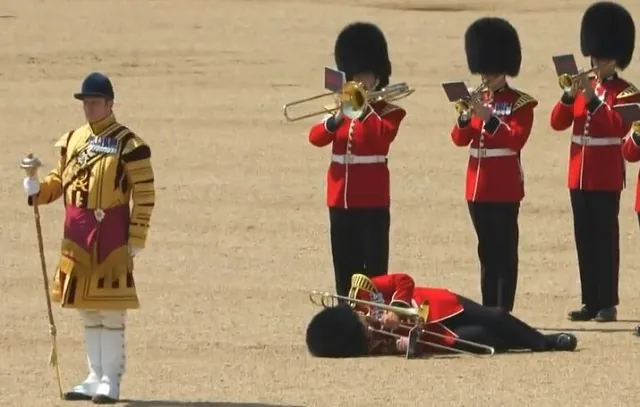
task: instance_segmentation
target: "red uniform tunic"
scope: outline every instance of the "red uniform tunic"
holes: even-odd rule
[[[601,82],[594,80],[593,84],[596,95],[600,102],[593,104],[591,112],[582,92],[577,94],[573,104],[568,104],[558,101],[550,114],[550,126],[557,131],[563,131],[573,125],[571,140],[568,182],[568,189],[611,191],[620,191],[624,188],[625,176],[625,166],[621,151],[622,140],[631,128],[631,124],[623,121],[621,117],[612,107],[619,104],[640,102],[638,90],[631,84],[616,75]]]
[[[451,346],[455,343],[456,335],[440,323],[445,320],[464,311],[456,294],[446,289],[425,287],[415,287],[415,283],[411,276],[401,273],[396,273],[374,277],[371,280],[383,298],[385,304],[410,306],[415,307],[425,303],[429,303],[429,314],[427,319],[426,330],[446,336],[450,339],[443,339],[427,335],[424,339],[434,343]],[[370,301],[375,301],[375,299],[366,299]]]
[[[520,152],[526,143],[532,130],[534,115],[534,109],[539,103],[529,95],[507,86],[494,93],[492,100],[488,100],[486,104],[494,109],[494,115],[499,121],[497,128],[491,133],[485,129],[485,123],[478,116],[472,116],[469,123],[462,127],[457,122],[450,135],[455,146],[465,147],[470,145],[470,156],[468,162],[466,177],[465,200],[475,202],[520,202],[524,196],[524,179],[520,159]]]
[[[624,142],[622,152],[623,156],[627,161],[632,162],[636,162],[640,161],[640,134],[635,133],[630,135]],[[636,193],[635,204],[635,211],[640,213],[640,172],[637,177]]]
[[[324,121],[313,126],[309,135],[310,143],[320,148],[332,143],[332,159],[327,174],[327,203],[328,207],[355,208],[390,207],[390,176],[387,164],[387,155],[391,144],[395,138],[400,124],[406,114],[404,109],[382,101],[372,103],[372,109],[364,118],[355,120],[346,117],[334,133],[327,129]]]

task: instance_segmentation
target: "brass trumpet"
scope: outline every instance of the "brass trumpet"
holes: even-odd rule
[[[483,81],[479,86],[472,91],[468,97],[456,101],[454,105],[456,110],[459,115],[466,116],[470,116],[472,113],[472,109],[471,105],[480,101],[478,99],[482,94],[484,92],[489,90],[489,82]]]
[[[558,80],[561,89],[566,92],[570,92],[573,88],[577,79],[583,76],[598,72],[601,69],[609,67],[616,62],[612,61],[603,65],[594,67],[590,69],[585,71],[581,71],[573,75],[566,73],[559,75]]]
[[[332,294],[326,292],[312,291],[309,296],[311,302],[315,305],[326,308],[338,306],[340,301],[344,301],[352,304],[359,304],[368,306],[370,308],[377,308],[389,311],[408,318],[414,321],[415,325],[401,324],[400,327],[409,331],[413,329],[417,329],[420,335],[428,335],[442,339],[449,339],[446,336],[426,330],[423,326],[427,320],[429,309],[428,305],[424,304],[416,308],[406,308],[394,306]],[[468,355],[481,358],[495,355],[495,349],[489,346],[456,338],[456,342],[468,345],[486,353],[479,354],[419,339],[418,338],[417,342],[429,347],[447,351],[455,353]],[[393,332],[368,326],[369,331],[375,332],[396,338],[404,338],[404,336]],[[365,319],[379,324],[380,323],[368,314],[364,315]]]
[[[406,82],[390,85],[379,91],[375,91],[367,92],[363,84],[355,81],[348,81],[339,93],[329,92],[306,98],[293,101],[284,105],[282,110],[287,121],[292,122],[323,114],[335,114],[338,110],[342,109],[344,115],[352,119],[358,118],[370,104],[380,100],[384,100],[389,102],[405,98],[413,93],[416,89],[410,89]],[[324,106],[323,110],[321,110],[298,116],[293,116],[289,114],[289,107],[298,105],[325,97],[333,96],[336,100],[332,103]]]

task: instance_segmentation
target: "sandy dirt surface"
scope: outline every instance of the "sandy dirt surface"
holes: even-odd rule
[[[550,57],[572,51],[584,67],[588,64],[579,54],[579,26],[582,12],[590,1],[501,1],[234,1],[50,0],[0,3],[0,108],[2,112],[1,211],[0,406],[41,407],[59,405],[53,373],[46,364],[50,343],[33,218],[22,193],[19,160],[32,150],[48,168],[54,164],[54,140],[83,121],[81,107],[72,97],[86,73],[97,69],[111,75],[116,89],[117,117],[152,144],[158,192],[149,245],[137,261],[137,280],[143,308],[130,314],[127,335],[128,370],[121,388],[124,406],[239,405],[296,406],[596,406],[638,406],[640,340],[630,333],[640,318],[640,268],[637,264],[639,233],[633,207],[637,168],[629,165],[621,212],[622,238],[620,322],[603,325],[567,322],[566,312],[580,303],[566,176],[569,133],[553,133],[548,124],[549,111],[560,94]],[[323,66],[333,64],[333,43],[340,28],[353,19],[371,20],[385,29],[393,63],[392,83],[407,81],[417,92],[400,103],[410,112],[389,156],[392,175],[392,270],[409,272],[422,284],[445,286],[479,300],[475,237],[462,193],[467,150],[454,148],[448,135],[456,114],[441,92],[441,81],[461,79],[478,84],[467,72],[462,38],[467,25],[484,14],[508,17],[520,31],[524,55],[521,75],[511,83],[539,99],[533,133],[523,153],[527,195],[521,210],[521,269],[515,314],[543,329],[575,331],[581,343],[576,353],[503,355],[489,360],[455,357],[408,361],[398,358],[338,361],[311,359],[304,346],[304,327],[317,310],[306,297],[311,289],[333,290],[324,184],[329,151],[313,148],[306,139],[311,122],[284,123],[282,103],[322,92]],[[85,378],[81,322],[76,312],[55,308],[65,388]],[[62,209],[59,203],[41,210],[49,274],[53,273],[61,231]],[[624,77],[640,85],[638,54]],[[625,1],[632,13],[640,17],[640,5]]]

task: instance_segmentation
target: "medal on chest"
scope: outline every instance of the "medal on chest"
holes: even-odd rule
[[[75,176],[95,158],[100,154],[109,155],[114,155],[118,153],[119,142],[112,138],[99,137],[92,135],[89,139],[87,148],[79,153],[73,166],[73,174]]]
[[[507,102],[496,102],[494,105],[494,114],[497,116],[509,116],[512,112],[512,104]]]
[[[78,164],[81,166],[83,166],[89,161],[91,157],[86,149],[79,154],[79,155],[77,159]]]
[[[384,310],[378,307],[370,307],[370,316],[374,318],[376,320],[381,320],[382,318],[383,312]],[[379,293],[375,293],[371,294],[371,301],[377,304],[384,304],[384,298],[382,294],[382,293],[377,292]]]
[[[91,136],[89,140],[88,151],[95,154],[100,154],[113,155],[117,153],[118,149],[118,141],[110,137],[103,137]]]

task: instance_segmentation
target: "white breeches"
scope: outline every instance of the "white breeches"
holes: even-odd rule
[[[84,321],[85,328],[103,327],[107,329],[115,330],[124,329],[126,321],[126,310],[87,310],[81,309],[79,311]]]

